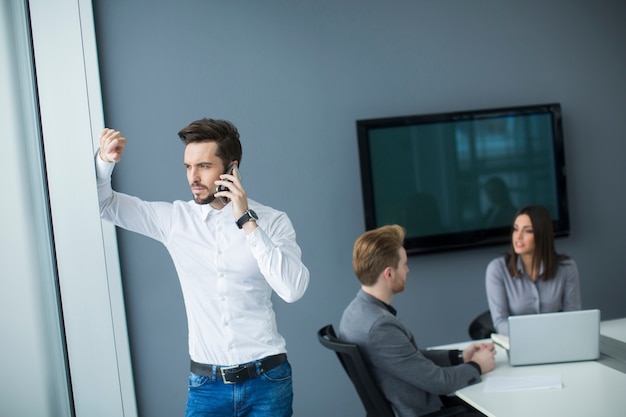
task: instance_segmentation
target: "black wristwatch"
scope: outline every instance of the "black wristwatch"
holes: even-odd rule
[[[257,215],[253,210],[249,209],[236,221],[236,223],[239,229],[242,229],[244,224],[248,222],[249,221],[255,221],[255,223],[258,219]]]

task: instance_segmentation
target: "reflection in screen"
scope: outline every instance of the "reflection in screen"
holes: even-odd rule
[[[509,226],[517,209],[528,204],[540,204],[546,206],[554,217],[558,217],[552,121],[551,114],[543,113],[511,115],[479,119],[437,122],[395,127],[370,129],[370,150],[377,226],[394,223],[402,224],[407,230],[408,238]]]

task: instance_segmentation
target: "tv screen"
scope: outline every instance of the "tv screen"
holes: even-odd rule
[[[537,204],[547,207],[553,217],[555,236],[569,235],[569,225],[561,109],[559,104],[540,105],[361,120],[356,121],[366,230],[390,224],[400,224],[407,230],[405,249],[411,254],[466,248],[509,242],[514,213],[524,205]]]

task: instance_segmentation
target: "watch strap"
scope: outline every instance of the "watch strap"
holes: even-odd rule
[[[237,225],[239,229],[242,229],[244,224],[251,220],[254,221],[258,220],[258,216],[256,214],[253,210],[248,209],[236,222]]]

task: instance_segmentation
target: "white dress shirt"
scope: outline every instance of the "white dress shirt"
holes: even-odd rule
[[[309,281],[309,271],[301,261],[301,251],[296,242],[295,230],[286,214],[248,199],[249,207],[259,215],[258,226],[250,236],[236,226],[230,204],[218,211],[209,205],[199,205],[193,201],[147,202],[135,197],[113,191],[111,187],[111,175],[115,164],[105,162],[96,154],[96,169],[101,217],[120,227],[152,238],[162,243],[168,250],[176,268],[183,294],[188,323],[190,357],[193,361],[206,364],[229,365],[245,363],[271,355],[286,352],[285,340],[278,332],[271,300],[272,289],[286,302],[294,302],[303,296]]]

